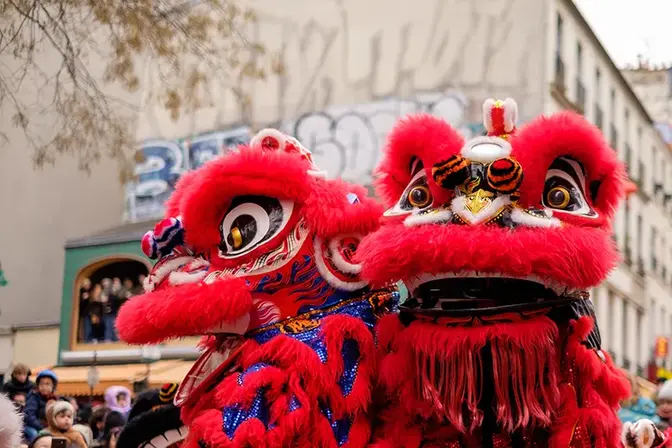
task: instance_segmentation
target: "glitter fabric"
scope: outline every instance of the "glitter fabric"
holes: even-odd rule
[[[244,422],[251,418],[255,418],[260,421],[269,429],[269,423],[270,413],[269,406],[265,397],[266,388],[260,388],[257,393],[249,408],[243,409],[241,405],[236,405],[225,407],[222,413],[223,423],[223,430],[228,437],[232,438],[239,426]]]
[[[320,407],[321,412],[326,419],[328,420],[331,427],[338,446],[344,445],[348,440],[352,423],[351,418],[347,416],[339,420],[334,421],[331,409],[325,404],[321,402]]]
[[[307,345],[313,350],[323,364],[327,362],[327,351],[322,331],[323,320],[329,316],[342,315],[352,316],[363,322],[373,334],[374,325],[380,316],[396,309],[399,294],[389,291],[368,292],[360,297],[349,299],[337,305],[314,310],[284,321],[263,327],[247,335],[261,345],[265,344],[279,336],[288,337]],[[270,406],[265,397],[266,388],[260,388],[257,392],[251,405],[247,407],[237,404],[225,407],[222,411],[224,432],[232,440],[236,431],[241,424],[251,418],[255,418],[261,421],[268,431],[274,426],[269,423],[270,413]],[[357,376],[360,354],[358,343],[352,339],[344,339],[341,351],[344,370],[338,382],[342,394],[346,397],[351,393]],[[320,409],[322,414],[329,422],[338,446],[345,444],[348,440],[352,424],[352,416],[348,415],[334,422],[332,410],[324,399],[320,399]],[[268,363],[256,363],[237,375],[237,385],[242,388],[248,375],[273,365]],[[302,407],[296,396],[291,395],[287,411],[292,412]]]
[[[301,405],[296,397],[297,396],[292,395],[290,399],[290,402],[288,408],[290,413],[291,412],[292,412],[302,407],[301,406]]]
[[[258,363],[251,366],[247,369],[238,375],[237,382],[238,385],[241,386],[244,384],[244,379],[246,375],[252,373],[257,372],[263,369],[264,368],[269,367],[269,364],[263,363]]]
[[[344,396],[348,396],[352,390],[352,388],[356,379],[357,372],[359,365],[359,360],[360,354],[357,342],[351,339],[344,340],[341,352],[342,354],[344,365],[344,370],[339,381],[339,386]]]

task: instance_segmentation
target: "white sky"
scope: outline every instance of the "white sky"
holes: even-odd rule
[[[574,0],[593,30],[617,65],[633,64],[637,63],[637,55],[641,54],[653,64],[672,63],[672,0]]]

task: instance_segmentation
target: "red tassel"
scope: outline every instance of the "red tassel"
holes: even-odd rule
[[[512,324],[505,323],[479,327],[442,327],[416,322],[407,329],[407,349],[412,351],[416,372],[415,394],[430,405],[434,416],[440,419],[446,419],[463,433],[468,425],[472,431],[481,424],[483,416],[478,407],[483,387],[483,367],[482,350],[487,342],[492,352],[493,387],[497,421],[507,432],[530,426],[549,426],[560,394],[557,387],[555,340],[557,336],[557,328],[551,320],[544,317]]]

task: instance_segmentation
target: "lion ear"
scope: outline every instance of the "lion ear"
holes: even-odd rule
[[[317,267],[322,275],[332,287],[343,290],[352,291],[358,290],[365,287],[369,284],[362,279],[360,274],[362,266],[354,261],[356,253],[361,241],[362,236],[358,234],[342,234],[331,238],[325,239],[316,237],[314,243],[315,254]]]

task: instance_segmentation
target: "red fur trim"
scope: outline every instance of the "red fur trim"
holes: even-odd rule
[[[157,343],[169,338],[205,334],[207,330],[225,322],[232,323],[249,312],[253,303],[244,279],[226,278],[210,284],[188,284],[141,295],[130,299],[120,310],[116,321],[116,325],[122,340],[134,344]]]
[[[389,207],[396,203],[409,182],[411,178],[410,170],[412,157],[417,157],[422,160],[428,176],[431,179],[431,169],[434,164],[451,156],[459,153],[464,143],[463,137],[442,119],[428,115],[417,115],[404,118],[396,124],[389,137],[382,161],[376,171],[378,177],[375,183],[378,194],[384,199],[385,204]],[[433,182],[428,183],[436,201],[440,203],[441,198],[447,199],[447,192]]]
[[[362,321],[353,317],[342,315],[337,315],[325,318],[322,331],[327,349],[327,361],[326,366],[331,382],[334,386],[330,391],[329,400],[335,419],[341,419],[344,415],[366,410],[371,400],[371,385],[375,368],[375,348],[372,334]],[[356,341],[359,353],[356,377],[351,391],[347,396],[343,396],[338,383],[344,371],[343,360],[341,353],[343,342],[348,339]]]
[[[206,164],[196,171],[198,175],[196,180],[187,188],[182,203],[183,221],[186,231],[187,242],[197,249],[206,250],[217,246],[222,238],[219,232],[220,221],[230,202],[234,197],[242,195],[265,195],[280,199],[304,200],[311,194],[309,176],[306,172],[308,168],[308,162],[301,161],[291,154],[256,150],[241,146],[237,151],[229,153]]]
[[[560,404],[549,443],[551,448],[565,448],[582,437],[586,440],[591,439],[596,447],[613,447],[620,446],[621,425],[616,413],[620,401],[630,395],[629,384],[626,377],[616,368],[605,352],[606,362],[602,361],[594,351],[587,348],[581,344],[593,327],[592,319],[585,316],[570,324],[570,332],[560,364],[567,372],[567,376],[559,387],[561,392]]]
[[[553,229],[537,228],[517,228],[513,233],[509,229],[490,226],[428,225],[415,227],[412,231],[400,224],[389,224],[365,238],[357,251],[359,259],[363,262],[362,277],[377,286],[383,286],[392,279],[409,279],[422,273],[476,271],[484,273],[495,272],[523,278],[532,275],[551,279],[564,285],[576,288],[588,288],[599,284],[609,273],[618,259],[613,242],[607,233],[599,229],[568,226]]]
[[[379,220],[384,208],[373,199],[367,197],[367,191],[362,187],[349,184],[340,180],[328,180],[316,178],[312,182],[310,195],[305,202],[304,209],[305,216],[309,224],[319,237],[326,239],[345,233],[352,233],[365,235],[379,228]],[[353,193],[357,195],[360,202],[352,205],[347,198],[347,193]]]
[[[167,218],[180,216],[181,204],[185,192],[194,182],[197,179],[199,171],[198,170],[194,170],[183,173],[176,184],[174,191],[164,205],[165,207],[165,211],[164,216]]]
[[[512,156],[518,160],[524,168],[524,177],[520,192],[521,205],[540,207],[546,174],[553,160],[562,156],[573,158],[582,164],[586,172],[588,185],[593,181],[601,182],[595,203],[588,197],[589,202],[594,206],[600,215],[599,219],[578,218],[567,215],[567,219],[588,226],[600,226],[607,228],[610,220],[623,196],[625,177],[623,165],[618,161],[616,152],[610,149],[599,130],[580,116],[572,112],[561,112],[549,117],[539,117],[522,128],[511,140],[513,148]],[[565,215],[557,214],[561,219],[565,220]]]

